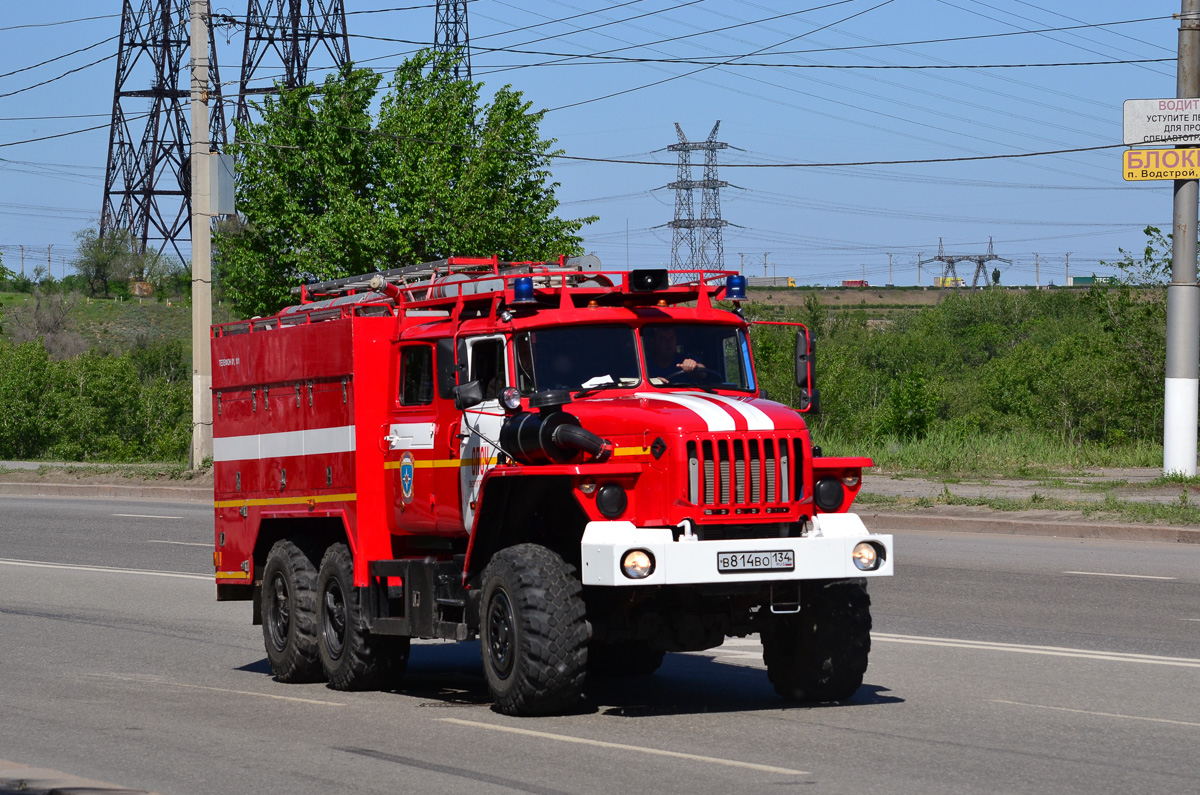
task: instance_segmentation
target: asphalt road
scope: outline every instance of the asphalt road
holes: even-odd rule
[[[586,710],[564,717],[515,720],[491,711],[475,644],[424,643],[414,647],[407,685],[397,693],[340,693],[319,685],[282,685],[272,680],[247,603],[217,603],[211,579],[211,514],[195,504],[3,497],[0,511],[0,759],[160,793],[496,792],[579,793],[643,790],[648,792],[1003,793],[1183,792],[1195,790],[1194,755],[1200,728],[1200,546],[1000,536],[907,533],[897,538],[897,577],[873,583],[875,642],[865,685],[848,706],[794,707],[778,701],[766,680],[756,639],[743,639],[703,654],[672,655],[654,678],[591,686]],[[16,777],[0,763],[0,784]]]

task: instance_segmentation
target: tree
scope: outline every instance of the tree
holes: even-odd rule
[[[557,202],[549,170],[553,141],[540,138],[541,112],[532,112],[520,93],[506,85],[485,105],[480,102],[480,84],[454,80],[448,58],[425,51],[402,63],[383,92],[377,120],[370,111],[382,78],[371,71],[348,69],[326,79],[323,87],[305,86],[265,100],[261,121],[237,128],[239,221],[218,229],[215,239],[217,265],[228,298],[242,314],[268,314],[289,301],[289,288],[310,279],[326,279],[459,255],[496,255],[503,259],[541,259],[581,253],[579,229],[594,218],[566,220],[556,217]]]
[[[992,272],[992,281],[993,285],[1000,285],[1001,273],[999,268],[994,268]]]
[[[113,229],[102,237],[97,229],[87,228],[76,233],[77,254],[71,261],[71,266],[87,283],[90,296],[108,296],[110,282],[120,278],[127,278],[133,267],[132,263],[135,258],[135,246],[129,230]]]

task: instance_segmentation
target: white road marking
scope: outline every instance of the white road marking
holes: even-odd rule
[[[1200,622],[1200,618],[1184,618],[1179,620],[1188,621]]]
[[[181,542],[166,540],[147,540],[147,543],[154,543],[189,546],[202,547],[211,547],[214,546],[210,543]]]
[[[872,633],[872,639],[876,641],[957,648],[1091,659],[1098,660],[1163,665],[1191,668],[1200,668],[1200,659],[1167,657],[1058,647],[1038,646],[992,642],[899,635],[883,633]]]
[[[993,699],[991,703],[1011,705],[1081,714],[1104,717],[1108,717],[1194,727],[1200,727],[1200,723],[1159,718],[1127,715],[1116,713],[1110,713],[1069,708]]]
[[[1062,574],[1126,578],[1137,579],[1162,580],[1176,580],[1176,577],[1165,576],[1143,575],[1113,573],[1097,572],[1073,571],[1064,571]]]
[[[453,718],[438,719],[453,724],[557,741],[646,754],[676,758],[725,766],[786,775],[812,775],[805,771],[700,755],[576,737],[545,732]]]
[[[178,572],[151,570],[137,570],[109,567],[87,566],[9,559],[0,559],[0,564],[27,567],[57,569],[107,573],[128,574],[213,581],[213,575],[200,575]]]
[[[126,677],[109,674],[86,674],[91,677],[143,684],[155,684],[173,687],[211,691],[232,694],[254,696],[285,701],[334,706],[344,706],[344,703],[271,694],[252,691],[245,691],[190,684],[159,679],[151,677]]]
[[[115,513],[111,515],[116,517],[139,518],[164,519],[181,519],[184,517],[177,516],[155,515],[127,514]]]

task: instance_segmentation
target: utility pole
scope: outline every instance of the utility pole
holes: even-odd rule
[[[889,285],[893,284],[892,258],[892,254],[888,252],[889,262],[889,274],[888,283]]]
[[[191,167],[192,307],[192,438],[190,466],[196,470],[213,455],[211,386],[212,382],[210,329],[212,321],[211,296],[211,248],[209,104],[209,0],[191,0],[190,14],[191,56],[191,140],[190,163]]]
[[[53,243],[47,246],[47,274],[46,272],[47,279],[52,280],[53,278],[52,270],[51,253]]]
[[[1197,225],[1199,213],[1200,182],[1193,180],[1174,180],[1172,274],[1167,294],[1167,316],[1164,417],[1164,475],[1175,473],[1192,476],[1197,474],[1197,423],[1200,410],[1200,289],[1197,283]],[[1200,98],[1200,0],[1181,0],[1181,7],[1177,67],[1177,98]]]
[[[1039,255],[1035,251],[1035,290],[1040,289],[1040,278],[1039,259]]]
[[[764,252],[764,257],[763,261],[764,267],[764,277],[768,276],[767,261],[769,252]]]
[[[744,273],[744,253],[739,251],[739,274]]]
[[[21,276],[24,277],[25,275],[25,255],[24,246],[20,244],[21,266]]]
[[[921,285],[921,265],[923,252],[918,252],[917,275],[917,286],[920,287]]]
[[[1070,286],[1069,267],[1069,260],[1070,252],[1066,252],[1065,257],[1065,281],[1064,286]]]

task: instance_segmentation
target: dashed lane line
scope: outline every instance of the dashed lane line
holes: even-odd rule
[[[155,515],[129,514],[119,513],[115,513],[111,515],[115,517],[136,518],[167,519],[181,519],[184,517],[177,516]]]
[[[1090,659],[1097,660],[1159,665],[1192,668],[1200,668],[1200,659],[1170,657],[1068,648],[1017,644],[889,634],[885,633],[872,633],[872,640],[886,642],[992,651]]]
[[[209,691],[238,695],[252,696],[283,701],[332,706],[345,706],[345,703],[289,696],[285,696],[252,691],[246,691],[184,683],[160,679],[152,677],[128,677],[111,674],[87,674],[89,677],[141,684],[153,684],[171,687]]]
[[[111,567],[87,566],[12,559],[0,559],[0,564],[13,566],[106,573],[138,575],[213,581],[213,575],[200,575],[187,573],[155,570],[137,570]]]
[[[1071,648],[934,637],[918,636],[872,632],[872,641],[954,648],[1054,656],[1194,668],[1200,668],[1200,659],[1173,657]],[[746,638],[727,641],[723,646],[740,647],[759,646],[759,640]],[[745,655],[749,652],[734,651],[725,653]],[[1184,621],[1200,621],[1196,618],[1183,618]],[[721,654],[720,648],[709,651]]]
[[[1133,579],[1160,580],[1175,580],[1179,578],[1169,576],[1143,575],[1132,574],[1101,572],[1073,571],[1064,571],[1063,574],[1072,575],[1111,577]]]
[[[805,771],[675,751],[664,750],[565,735],[453,718],[443,718],[439,721],[462,726],[489,730],[561,742],[675,758],[724,766],[785,775],[812,775]]]
[[[1136,716],[1117,713],[1111,713],[1028,703],[1004,700],[994,699],[989,703],[1001,704],[1072,713],[1096,716],[1167,724],[1200,728],[1200,723],[1142,716]]]
[[[213,545],[210,543],[183,542],[167,540],[147,540],[147,543],[153,543],[199,547],[211,548]]]

